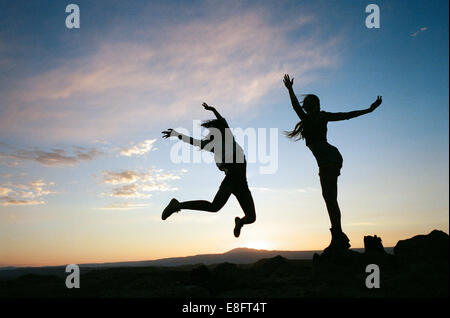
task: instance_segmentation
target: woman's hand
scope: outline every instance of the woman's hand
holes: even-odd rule
[[[368,109],[371,111],[375,110],[382,102],[382,96],[377,96],[377,98],[375,102],[371,104],[370,108]]]
[[[201,104],[203,105],[201,106],[203,106],[205,110],[213,111],[215,108],[211,106],[210,106],[205,102]]]
[[[286,75],[285,73],[283,81],[286,87],[286,88],[291,89],[293,85],[294,78],[290,79],[290,77],[287,73]]]
[[[176,131],[170,128],[168,129],[167,130],[162,132],[163,136],[161,137],[165,138],[174,137],[178,137],[179,133]]]
[[[204,102],[202,105],[204,108],[205,109],[213,112],[217,119],[223,119],[223,118],[215,108],[216,107],[210,106],[206,103]]]

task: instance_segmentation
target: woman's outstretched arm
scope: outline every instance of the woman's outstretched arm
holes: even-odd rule
[[[162,132],[163,136],[163,138],[176,137],[186,143],[188,143],[194,146],[201,147],[199,148],[204,149],[206,145],[210,143],[212,141],[210,140],[200,140],[183,134],[178,132],[173,129],[170,128]]]
[[[287,89],[288,89],[292,105],[295,111],[301,120],[302,120],[306,117],[306,113],[303,110],[293,90],[293,84],[294,78],[290,79],[289,75],[285,73],[283,81]]]
[[[329,121],[335,121],[346,120],[361,116],[362,115],[369,113],[375,110],[382,102],[382,97],[378,96],[375,102],[368,108],[363,110],[359,110],[348,112],[328,113],[327,111],[326,115],[326,119]]]
[[[212,111],[215,115],[217,119],[223,119],[223,118],[220,114],[215,108],[216,107],[210,106],[206,103],[204,102],[202,105],[206,111],[207,110]]]

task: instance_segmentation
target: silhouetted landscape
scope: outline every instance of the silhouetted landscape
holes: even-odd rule
[[[379,238],[370,236],[364,238],[365,249],[361,250],[350,250],[328,255],[316,253],[312,251],[297,252],[293,251],[264,251],[240,248],[221,254],[200,255],[181,258],[171,258],[152,261],[81,265],[80,289],[66,289],[65,283],[66,274],[63,267],[19,268],[3,268],[0,272],[0,298],[43,297],[72,298],[87,297],[179,298],[184,297],[255,297],[280,298],[311,297],[448,297],[448,264],[449,238],[447,233],[435,230],[427,235],[419,235],[409,239],[399,241],[393,249],[384,249]],[[364,271],[368,264],[377,264],[380,269],[380,289],[368,289],[364,283],[368,274]]]

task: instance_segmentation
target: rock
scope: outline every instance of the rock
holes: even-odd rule
[[[363,258],[366,265],[369,264],[375,264],[379,266],[384,270],[391,269],[397,267],[397,261],[394,255],[389,254],[385,251],[382,243],[382,239],[376,235],[372,236],[364,236],[364,246],[365,250]]]
[[[408,239],[399,241],[394,248],[394,253],[401,264],[419,264],[424,263],[445,264],[448,268],[449,254],[449,235],[442,231],[434,230],[427,235],[418,235]]]
[[[314,275],[322,276],[332,274],[333,276],[337,275],[336,278],[342,278],[343,275],[352,275],[356,273],[362,272],[364,269],[363,265],[364,261],[363,258],[363,254],[355,251],[349,250],[340,250],[331,252],[319,254],[314,254],[313,259],[313,271]]]
[[[397,266],[395,257],[385,252],[381,238],[376,235],[372,236],[364,236],[365,253],[361,253],[351,250],[339,250],[335,251],[331,250],[320,255],[316,253],[313,257],[313,269],[315,274],[320,275],[331,273],[339,273],[339,275],[350,275],[365,273],[366,266],[370,264],[376,264],[384,270],[389,270],[394,268]]]
[[[364,243],[365,253],[379,253],[383,254],[386,253],[383,246],[381,238],[376,235],[372,236],[364,236]]]
[[[253,266],[255,268],[263,268],[266,270],[272,271],[276,269],[281,266],[285,265],[287,263],[287,259],[279,255],[276,256],[272,258],[270,258],[262,259],[256,262]]]

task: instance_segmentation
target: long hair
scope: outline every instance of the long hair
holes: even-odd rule
[[[286,131],[284,132],[287,137],[293,139],[296,141],[300,140],[305,138],[304,133],[304,122],[309,120],[309,115],[308,115],[314,107],[318,107],[320,110],[320,102],[319,98],[315,95],[311,94],[305,94],[303,99],[300,103],[302,108],[306,110],[306,118],[305,118],[297,123],[292,131]]]
[[[209,129],[214,128],[212,129],[217,129],[224,135],[227,126],[223,119],[211,119],[213,120],[208,120],[203,122],[201,125],[203,127]],[[209,139],[210,136],[211,138],[211,131],[205,138],[205,139]]]
[[[292,131],[286,131],[284,132],[287,137],[293,139],[295,140],[293,141],[297,141],[301,139],[304,139],[303,130],[303,122],[302,120],[297,123]]]

